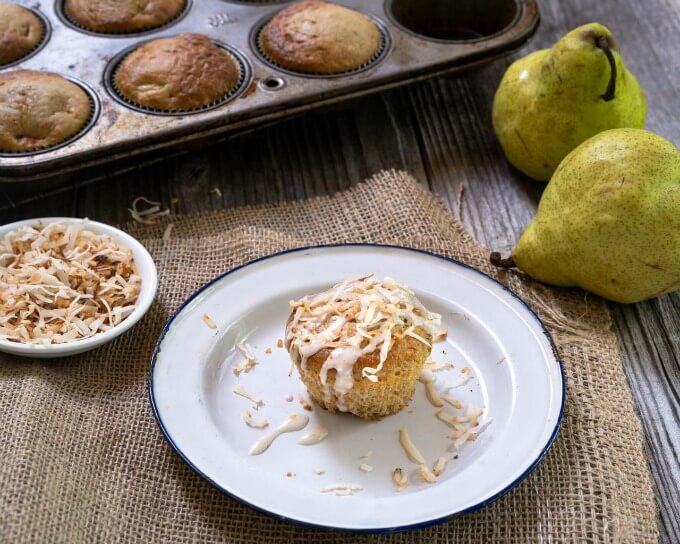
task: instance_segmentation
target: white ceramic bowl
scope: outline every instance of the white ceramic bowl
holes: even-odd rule
[[[111,329],[88,338],[67,343],[43,345],[23,344],[0,339],[0,351],[25,357],[46,358],[66,357],[94,349],[114,339],[134,326],[148,310],[155,296],[157,289],[157,272],[152,257],[143,245],[133,237],[118,229],[108,225],[88,220],[88,229],[96,233],[106,234],[112,237],[123,247],[131,249],[141,280],[141,288],[135,310],[123,321]],[[57,221],[72,223],[83,221],[78,218],[48,217],[24,220],[0,226],[0,239],[10,232],[27,225],[33,225],[39,222],[46,224]]]

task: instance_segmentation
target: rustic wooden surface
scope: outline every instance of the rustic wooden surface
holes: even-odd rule
[[[127,206],[140,194],[169,204],[171,196],[178,197],[175,213],[189,213],[257,203],[281,201],[337,192],[383,168],[404,168],[444,198],[454,213],[461,209],[463,222],[479,240],[495,250],[508,251],[533,216],[542,187],[510,169],[491,130],[490,107],[495,88],[511,57],[466,74],[425,82],[357,100],[271,126],[184,156],[167,158],[146,166],[131,162],[124,173],[111,174],[106,167],[84,172],[67,187],[36,195],[0,192],[0,222],[47,215],[85,216],[112,224],[128,220]],[[611,307],[627,374],[642,420],[658,499],[663,542],[680,543],[680,293],[642,304]],[[550,44],[571,28],[590,21],[600,21],[612,29],[619,40],[625,62],[646,89],[649,103],[648,128],[680,145],[680,2],[673,0],[640,1],[636,0],[548,0],[541,2],[542,23],[536,37],[514,57]],[[457,200],[461,186],[465,188],[460,208]]]

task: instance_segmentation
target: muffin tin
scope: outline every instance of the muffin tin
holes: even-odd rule
[[[369,63],[345,74],[329,76],[296,73],[276,66],[257,47],[257,36],[263,25],[290,1],[189,0],[183,13],[163,27],[135,34],[97,34],[77,28],[64,14],[62,0],[51,3],[16,2],[35,11],[47,22],[46,37],[40,47],[12,66],[0,66],[0,70],[23,68],[56,72],[82,84],[94,101],[94,112],[89,126],[74,139],[47,150],[21,154],[0,152],[0,182],[15,183],[61,176],[82,168],[163,148],[175,148],[228,131],[293,114],[324,104],[440,74],[449,73],[490,60],[521,45],[533,34],[539,18],[536,0],[373,0],[339,0],[335,3],[363,12],[375,20],[383,36],[383,48]],[[135,47],[151,39],[176,35],[182,32],[198,32],[208,36],[238,59],[242,70],[241,83],[230,95],[206,108],[178,113],[145,110],[127,102],[116,93],[111,81],[116,65]]]

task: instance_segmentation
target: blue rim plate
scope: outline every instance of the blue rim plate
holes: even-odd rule
[[[148,389],[154,415],[167,441],[190,467],[222,492],[276,519],[320,528],[372,533],[403,531],[425,527],[485,507],[521,483],[540,463],[557,436],[563,416],[566,389],[563,368],[552,339],[536,314],[505,286],[466,264],[421,250],[375,244],[348,244],[298,248],[258,259],[231,270],[206,284],[188,299],[164,327],[153,354]],[[454,367],[438,373],[435,385],[468,406],[483,410],[481,420],[491,420],[474,442],[466,442],[457,453],[448,451],[451,429],[436,416],[420,384],[408,408],[377,423],[342,414],[331,414],[314,405],[312,412],[303,410],[297,398],[310,399],[295,373],[289,376],[290,361],[285,350],[277,347],[277,340],[282,338],[290,299],[317,292],[347,277],[374,273],[378,277],[390,276],[412,288],[428,309],[440,313],[448,338],[433,346],[432,361],[452,362]],[[413,440],[430,464],[444,454],[449,463],[437,482],[428,485],[417,478],[417,467],[408,460],[397,439],[400,427],[407,427]],[[304,431],[281,435],[263,455],[248,456],[249,446],[292,413],[309,415],[310,423]],[[235,345],[247,341],[259,362],[251,371],[237,375],[231,370],[242,358]],[[328,438],[314,446],[297,445],[297,439],[318,426],[329,430]],[[352,483],[361,488],[346,497],[321,492],[324,486]],[[390,474],[397,467],[409,476],[409,487],[397,492]],[[271,425],[266,430],[251,429],[243,420],[244,409]],[[247,399],[232,392],[239,385],[265,402],[257,411]],[[461,369],[470,368],[473,378],[460,386]],[[358,468],[363,462],[373,468],[369,473]],[[205,322],[205,314],[217,325],[214,329]],[[450,412],[466,413],[448,406]]]

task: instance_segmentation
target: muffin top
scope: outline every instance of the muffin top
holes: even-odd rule
[[[336,358],[334,365],[339,374],[351,375],[355,362],[365,355],[379,353],[378,364],[375,368],[367,367],[360,369],[363,377],[374,383],[396,339],[408,336],[429,345],[428,341],[416,332],[419,328],[431,336],[435,332],[434,328],[440,321],[441,316],[428,311],[409,288],[388,277],[381,281],[371,276],[362,278],[348,279],[326,291],[312,297],[306,297],[290,303],[292,311],[286,327],[286,345],[293,360],[298,361],[304,367],[307,359],[323,349],[330,348],[329,359]]]
[[[56,74],[26,70],[17,70],[0,74],[0,151],[9,152],[28,152],[56,145],[77,134],[86,124],[91,114],[91,105],[90,98],[79,86]]]
[[[341,6],[315,0],[310,0],[294,4],[284,9],[277,14],[265,25],[260,34],[260,47],[269,58],[281,67],[301,73],[336,74],[346,72],[359,67],[371,60],[379,50],[381,43],[381,35],[375,23],[365,15]]]
[[[44,33],[43,25],[38,17],[28,9],[14,4],[0,3],[0,66],[18,60],[32,51],[42,40]]]
[[[227,51],[216,45],[205,35],[186,33],[175,37],[153,40],[136,49],[122,61],[114,77],[114,83],[120,93],[130,101],[144,107],[163,110],[180,111],[206,106],[221,98],[231,90],[238,82],[240,69],[235,59]]]
[[[134,33],[159,27],[171,21],[181,13],[186,4],[186,0],[65,0],[64,9],[67,16],[74,22],[85,29],[95,32],[108,33]]]

